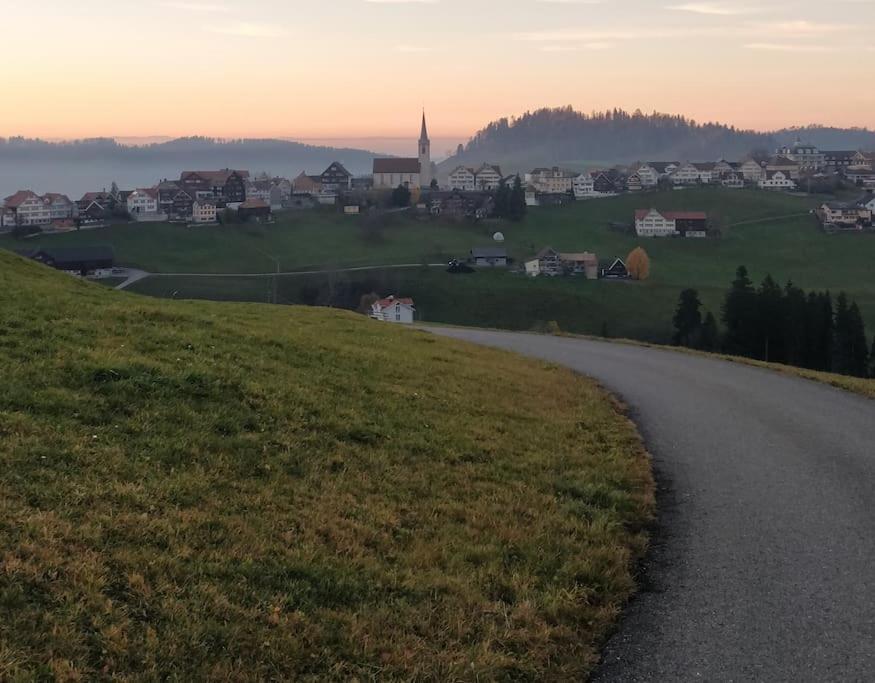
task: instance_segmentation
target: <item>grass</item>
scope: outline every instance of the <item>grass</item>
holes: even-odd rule
[[[860,304],[870,330],[875,328],[875,282],[870,273],[875,253],[875,234],[823,235],[809,211],[820,199],[763,192],[704,188],[574,203],[571,207],[532,210],[521,224],[490,223],[474,226],[440,222],[398,221],[385,229],[381,242],[364,240],[361,219],[324,212],[296,214],[262,230],[238,227],[189,231],[173,226],[122,226],[98,232],[61,235],[42,239],[94,243],[98,238],[114,245],[121,261],[162,272],[274,272],[277,266],[266,255],[276,257],[283,270],[324,266],[337,269],[346,266],[438,262],[466,254],[470,248],[489,243],[492,232],[502,229],[511,255],[520,261],[547,244],[562,250],[591,250],[604,259],[626,256],[635,246],[643,245],[652,258],[652,278],[644,283],[596,283],[579,280],[529,281],[507,273],[484,273],[462,278],[431,271],[343,274],[281,279],[279,301],[308,303],[314,300],[349,307],[350,296],[334,297],[338,284],[348,292],[362,293],[371,283],[384,284],[398,293],[413,296],[428,320],[456,324],[470,324],[528,330],[538,321],[557,320],[562,328],[575,333],[598,334],[606,326],[611,334],[664,344],[671,336],[671,320],[680,290],[689,287],[697,288],[707,308],[718,314],[722,297],[738,265],[746,264],[757,281],[769,273],[781,282],[790,280],[807,289],[844,290]],[[643,240],[607,228],[611,222],[630,222],[634,209],[651,205],[661,209],[699,209],[708,211],[724,236],[714,240]],[[133,290],[151,294],[195,298],[265,301],[273,281],[230,279],[159,278],[138,283]],[[0,246],[15,246],[9,237]]]
[[[649,464],[633,426],[595,383],[558,368],[325,309],[154,300],[112,291],[0,254],[0,603],[0,679],[297,680],[567,680],[584,678],[597,659],[597,649],[634,587],[632,568],[643,551],[654,499]]]

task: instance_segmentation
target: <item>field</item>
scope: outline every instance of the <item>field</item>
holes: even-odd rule
[[[653,504],[649,463],[633,426],[594,383],[561,369],[324,309],[157,300],[111,291],[0,253],[0,607],[0,680],[582,680],[597,660],[597,648],[635,587],[631,570],[643,551]]]
[[[819,199],[753,191],[697,189],[583,202],[564,208],[531,210],[525,222],[470,225],[397,219],[374,234],[367,234],[364,218],[346,218],[333,213],[297,214],[268,228],[229,228],[188,231],[171,226],[117,227],[92,236],[85,233],[43,238],[44,243],[111,243],[122,261],[157,273],[266,273],[307,269],[341,270],[350,266],[437,263],[465,255],[471,247],[489,244],[496,229],[504,232],[509,253],[519,262],[547,244],[561,250],[594,251],[603,261],[626,256],[636,245],[643,245],[651,256],[653,276],[645,283],[525,280],[512,273],[480,273],[470,276],[451,276],[438,269],[409,269],[272,278],[222,278],[160,277],[138,283],[133,290],[158,296],[267,301],[313,303],[354,308],[360,295],[378,286],[381,294],[395,293],[414,296],[425,320],[525,329],[552,319],[571,332],[631,337],[665,343],[671,332],[671,316],[681,289],[697,287],[707,307],[718,314],[722,296],[738,265],[746,264],[757,282],[769,273],[782,282],[790,280],[807,289],[845,290],[860,303],[871,332],[875,327],[875,281],[870,272],[875,253],[875,234],[823,235],[810,211]],[[696,209],[709,211],[723,238],[710,240],[643,240],[609,227],[611,223],[630,223],[634,209],[651,205],[663,209]],[[0,246],[14,245],[8,238]]]

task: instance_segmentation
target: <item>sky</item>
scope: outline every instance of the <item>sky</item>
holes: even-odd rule
[[[491,120],[547,106],[571,105],[585,112],[615,107],[684,114],[700,121],[718,121],[761,130],[812,123],[875,128],[875,92],[870,71],[875,61],[875,0],[698,0],[306,0],[36,0],[10,3],[4,9],[4,57],[0,64],[4,94],[0,114],[0,135],[55,138],[205,135],[220,137],[281,137],[323,139],[418,136],[420,110],[427,109],[431,135],[445,140],[464,139]]]

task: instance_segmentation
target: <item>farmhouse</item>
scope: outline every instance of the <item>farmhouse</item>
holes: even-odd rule
[[[29,190],[22,190],[6,198],[4,202],[4,223],[22,226],[33,226],[48,225],[53,222],[73,218],[77,212],[77,208],[65,195],[50,193],[40,196]]]
[[[303,172],[293,180],[293,193],[299,195],[312,195],[321,193],[322,189],[321,176],[310,176]]]
[[[503,179],[500,167],[484,163],[480,168],[475,171],[475,188],[481,190],[495,190],[500,186]]]
[[[536,277],[540,275],[556,276],[562,274],[562,264],[559,252],[549,246],[542,249],[536,256],[525,263],[525,270],[527,275],[531,277]]]
[[[872,224],[872,211],[866,206],[862,206],[858,203],[827,202],[821,205],[817,211],[824,224],[846,229],[858,229]]]
[[[155,220],[159,215],[158,211],[159,206],[157,189],[151,188],[143,188],[132,191],[128,196],[126,200],[126,209],[129,215],[135,220]]]
[[[599,263],[596,255],[588,252],[582,252],[580,253],[560,253],[560,259],[563,269],[571,274],[582,274],[589,280],[594,280],[598,279],[599,273]]]
[[[217,200],[224,204],[235,204],[242,203],[246,198],[246,185],[249,178],[249,172],[241,170],[224,169],[216,171],[185,171],[180,175],[179,186],[195,198],[209,197]]]
[[[705,236],[707,232],[707,214],[702,212],[661,212],[655,209],[642,209],[635,212],[635,220],[636,233],[641,237],[662,237],[680,235],[695,237]]]
[[[211,223],[215,223],[217,219],[217,203],[212,200],[204,199],[195,201],[192,205],[192,222],[198,224]]]
[[[763,178],[759,181],[758,185],[760,189],[771,190],[792,190],[798,187],[796,183],[787,172],[783,171],[766,170]]]
[[[241,203],[238,209],[238,216],[244,221],[251,219],[258,221],[265,220],[269,218],[271,214],[271,208],[269,204],[259,199],[247,199],[245,202]]]
[[[352,175],[340,162],[334,162],[320,175],[320,183],[323,190],[327,192],[336,192],[351,189]]]
[[[618,258],[611,262],[603,262],[600,266],[600,276],[602,279],[613,280],[622,280],[629,279],[630,275],[626,266],[623,260]]]
[[[476,177],[473,169],[463,166],[459,166],[450,173],[449,178],[449,186],[451,190],[472,191],[476,190]]]
[[[863,197],[857,202],[857,206],[866,210],[875,215],[875,194],[868,194]]]
[[[397,298],[393,295],[373,303],[369,317],[376,320],[399,324],[413,324],[416,310],[413,299],[409,298]]]
[[[552,168],[537,168],[533,170],[528,174],[526,179],[528,183],[532,184],[538,192],[550,194],[558,194],[570,192],[573,188],[573,181],[578,175],[561,169],[557,167]]]

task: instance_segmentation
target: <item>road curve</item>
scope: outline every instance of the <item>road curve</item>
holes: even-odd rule
[[[659,521],[639,596],[629,605],[618,633],[607,644],[595,681],[875,681],[875,402],[827,386],[762,369],[663,350],[567,338],[474,330],[429,328],[438,334],[506,349],[561,364],[597,379],[628,404],[653,456],[658,485]]]

